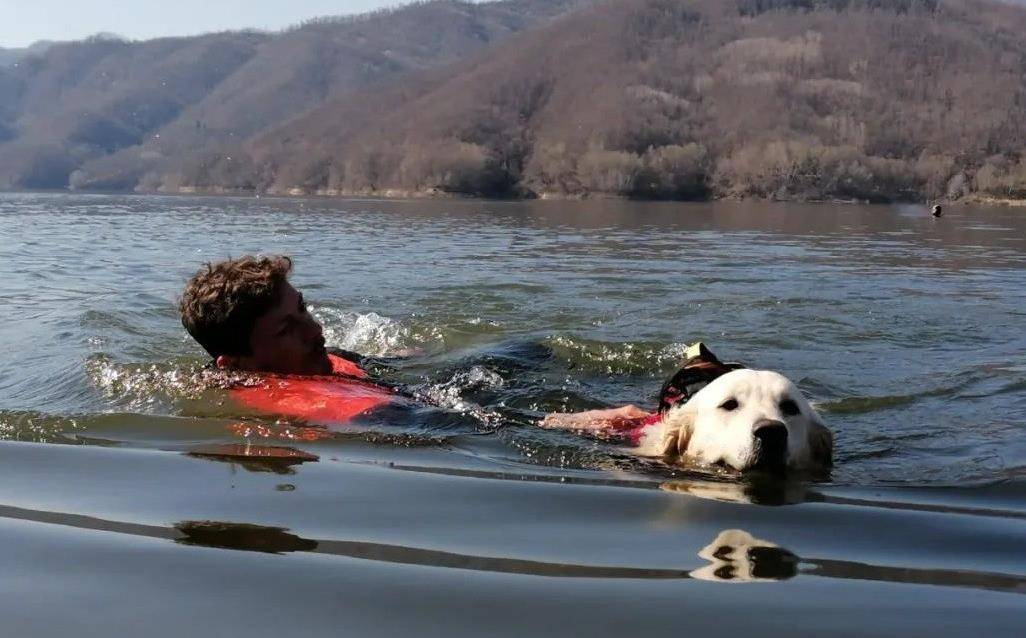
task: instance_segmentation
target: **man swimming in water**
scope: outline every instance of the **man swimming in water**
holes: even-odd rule
[[[367,375],[358,365],[359,355],[342,351],[327,352],[321,324],[309,313],[303,297],[288,281],[293,262],[288,256],[244,256],[207,265],[195,274],[187,284],[179,305],[183,325],[189,333],[211,356],[216,367],[250,372],[301,375],[320,375],[340,373],[363,378]]]

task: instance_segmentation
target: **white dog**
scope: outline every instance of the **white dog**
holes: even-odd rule
[[[569,414],[550,414],[540,423],[544,427],[588,431],[601,435],[618,434],[635,443],[635,453],[642,456],[662,457],[675,462],[689,459],[709,465],[723,465],[742,471],[753,469],[782,470],[825,469],[831,465],[833,438],[816,413],[792,382],[776,372],[745,369],[734,369],[720,375],[685,400],[674,404],[661,413],[651,414],[634,406]]]
[[[830,467],[832,452],[833,436],[822,423],[818,415],[790,380],[776,372],[741,369],[725,373],[700,390],[685,403],[674,406],[658,422],[646,425],[641,434],[637,451],[640,455],[676,458],[688,457],[706,464],[722,464],[742,471],[755,468],[778,469],[813,469]]]

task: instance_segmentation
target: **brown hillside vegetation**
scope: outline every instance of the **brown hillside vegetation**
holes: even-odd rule
[[[191,38],[171,38],[135,43],[106,37],[54,46],[41,55],[21,60],[16,68],[0,69],[0,187],[133,189],[146,174],[163,174],[214,148],[221,154],[264,130],[323,102],[408,72],[453,62],[573,6],[578,0],[510,0],[482,5],[442,0],[351,18],[315,20],[277,35],[250,32],[217,34]]]
[[[1022,160],[1026,135],[1026,11],[993,2],[906,0],[622,0],[578,11],[550,25],[519,36],[442,76],[369,96],[328,104],[254,142],[247,170],[255,186],[285,192],[291,188],[338,193],[439,190],[477,194],[600,194],[667,198],[736,197],[894,199],[965,195],[971,189],[1017,196],[1026,193]],[[200,186],[212,185],[201,171],[190,176]]]
[[[0,147],[0,185],[34,188],[66,187],[69,175],[82,161],[143,142],[151,133],[175,119],[186,106],[200,100],[251,57],[264,36],[252,34],[221,34],[194,38],[169,38],[134,44],[111,38],[93,38],[84,42],[55,45],[42,56],[23,59],[0,80],[5,89],[0,112],[6,116],[9,141]]]
[[[89,43],[75,60],[60,62],[58,46],[46,54],[48,82],[0,76],[0,88],[21,81],[18,101],[0,95],[0,142],[6,125],[8,142],[0,145],[0,186],[64,185],[170,191],[181,190],[343,194],[446,193],[494,196],[619,196],[657,198],[738,197],[891,200],[968,196],[1026,198],[1026,9],[990,0],[618,0],[572,3],[525,0],[477,5],[438,1],[364,19],[312,24],[278,36],[231,34],[206,36],[204,47],[226,62],[198,73],[172,45],[161,62],[153,44]],[[72,61],[95,72],[89,47],[134,46],[206,91],[176,90],[152,108],[145,126],[108,117],[120,94],[106,90],[99,120],[64,114],[82,93],[55,93],[60,78],[80,77]],[[132,99],[156,99],[164,94],[140,81]],[[41,116],[26,109],[31,101],[52,105]],[[191,52],[202,39],[185,39]]]

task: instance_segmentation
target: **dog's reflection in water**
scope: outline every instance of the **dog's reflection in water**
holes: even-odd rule
[[[756,538],[744,530],[728,529],[720,532],[712,541],[699,551],[698,556],[710,563],[689,572],[690,577],[701,580],[727,582],[758,582],[783,580],[795,577],[798,573],[800,558],[792,552],[772,542]],[[667,481],[659,486],[663,491],[686,494],[700,498],[724,502],[778,506],[804,502],[809,497],[805,485],[797,481],[784,481],[773,478],[761,479],[754,478],[740,483],[691,480]]]
[[[698,580],[729,582],[752,582],[785,580],[798,575],[799,557],[774,543],[756,538],[746,531],[735,529],[721,531],[716,538],[699,552],[699,556],[710,564],[691,571],[690,576]]]
[[[798,481],[781,480],[775,477],[750,477],[742,482],[725,482],[694,480],[682,480],[666,481],[659,485],[661,491],[685,494],[703,499],[724,502],[776,506],[800,504],[816,497],[809,492],[805,483]]]
[[[708,563],[693,569],[598,565],[539,561],[520,558],[475,555],[415,547],[359,541],[305,539],[283,528],[215,521],[187,521],[177,524],[173,529],[89,518],[89,529],[101,529],[175,540],[179,543],[224,549],[283,554],[295,552],[306,552],[347,557],[378,562],[545,577],[666,580],[693,579],[723,583],[778,582],[800,575],[824,578],[942,586],[1015,593],[1026,593],[1026,579],[1017,575],[966,570],[886,566],[834,559],[801,558],[775,543],[757,538],[745,530],[731,529],[722,531],[697,554]],[[8,510],[15,509],[20,519],[33,511],[0,507]],[[47,512],[43,521],[52,522],[53,513]]]
[[[709,581],[730,582],[749,582],[782,580],[797,576],[799,558],[791,552],[768,541],[761,540],[742,530],[725,530],[697,554],[710,563],[690,571],[667,569],[657,570],[627,567],[621,568],[566,564],[554,564],[519,559],[473,556],[382,544],[339,541],[320,541],[302,538],[282,528],[212,521],[187,521],[176,524],[175,529],[180,536],[176,541],[183,544],[229,549],[272,553],[309,552],[332,554],[390,562],[462,568],[497,572],[572,577],[639,578],[692,578]]]

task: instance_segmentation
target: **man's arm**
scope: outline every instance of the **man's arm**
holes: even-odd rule
[[[652,414],[633,405],[628,405],[618,408],[593,410],[575,413],[551,413],[545,416],[539,424],[542,428],[556,429],[587,430],[631,429],[639,426],[643,420],[652,416]]]

